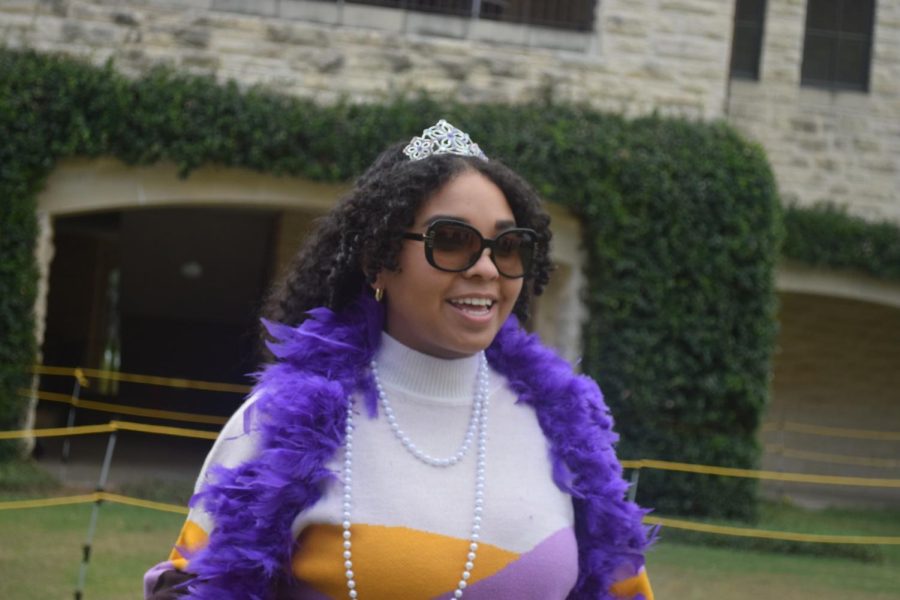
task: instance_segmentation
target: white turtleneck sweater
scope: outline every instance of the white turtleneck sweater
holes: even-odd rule
[[[466,562],[474,506],[476,443],[457,465],[439,469],[419,461],[401,445],[384,418],[369,419],[361,401],[356,402],[354,439],[352,501],[353,569],[360,598],[450,598]],[[549,600],[565,598],[576,581],[578,569],[571,497],[552,483],[548,446],[531,407],[519,403],[502,376],[490,369],[485,498],[477,559],[464,597],[474,600]],[[399,425],[420,450],[437,457],[449,457],[461,446],[471,415],[478,368],[478,356],[452,360],[435,358],[412,350],[385,334],[376,358],[380,378]],[[298,541],[291,568],[300,586],[292,598],[311,600],[348,597],[341,541],[342,486],[337,477],[317,504],[295,518],[292,529]],[[196,486],[199,491],[212,464],[235,466],[255,455],[256,433],[244,433],[244,413],[255,398],[251,396],[225,427],[205,462]],[[210,516],[198,507],[192,509],[177,545],[192,550],[204,544],[214,524]],[[191,570],[176,548],[170,560],[177,569]],[[344,455],[339,451],[328,466],[340,475]]]

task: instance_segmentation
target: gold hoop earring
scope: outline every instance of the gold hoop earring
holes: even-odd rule
[[[384,289],[382,288],[375,288],[375,293],[374,295],[376,302],[381,302],[384,296]]]

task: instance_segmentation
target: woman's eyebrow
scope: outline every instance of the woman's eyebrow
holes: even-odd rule
[[[438,220],[451,220],[471,224],[469,220],[463,217],[452,215],[433,215],[427,219],[424,224],[426,228]],[[516,224],[514,220],[499,220],[495,222],[495,229],[499,231],[516,227]]]
[[[435,221],[442,220],[449,220],[467,223],[469,223],[468,219],[462,217],[451,215],[433,215],[427,219],[424,224],[426,227],[432,225]]]

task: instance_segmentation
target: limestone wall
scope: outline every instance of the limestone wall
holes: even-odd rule
[[[806,6],[806,0],[769,0],[759,82],[736,81],[731,84],[728,111],[728,120],[766,147],[784,199],[806,205],[827,201],[847,206],[854,213],[868,219],[900,222],[900,37],[900,3],[882,0],[877,3],[869,92],[832,92],[800,85]]]
[[[703,119],[726,118],[767,149],[784,197],[806,205],[825,200],[845,205],[862,217],[900,221],[900,202],[895,191],[900,188],[900,3],[878,1],[870,92],[831,92],[799,86],[807,0],[769,0],[759,82],[728,80],[733,3],[719,0],[600,0],[593,32],[576,32],[316,0],[6,0],[0,4],[0,37],[6,46],[70,53],[100,63],[113,56],[119,69],[133,77],[160,63],[249,85],[260,84],[285,93],[331,102],[343,96],[362,101],[376,101],[390,95],[424,89],[434,94],[474,102],[490,101],[523,102],[548,95],[634,116],[654,111]]]
[[[100,63],[113,56],[121,70],[134,76],[159,63],[249,84],[260,83],[283,92],[330,102],[343,95],[362,100],[376,100],[386,95],[420,89],[468,101],[525,101],[549,95],[563,100],[585,102],[627,114],[645,114],[654,110],[706,119],[722,116],[725,104],[725,79],[730,48],[732,6],[719,0],[605,0],[598,3],[596,33],[584,33],[347,4],[304,0],[7,0],[0,4],[0,33],[6,46],[65,52]]]

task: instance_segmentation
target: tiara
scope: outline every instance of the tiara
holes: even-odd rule
[[[402,151],[413,161],[420,160],[436,154],[452,154],[477,157],[487,161],[487,157],[477,144],[473,142],[468,134],[453,126],[442,118],[435,125],[424,130],[421,136],[415,136]]]

